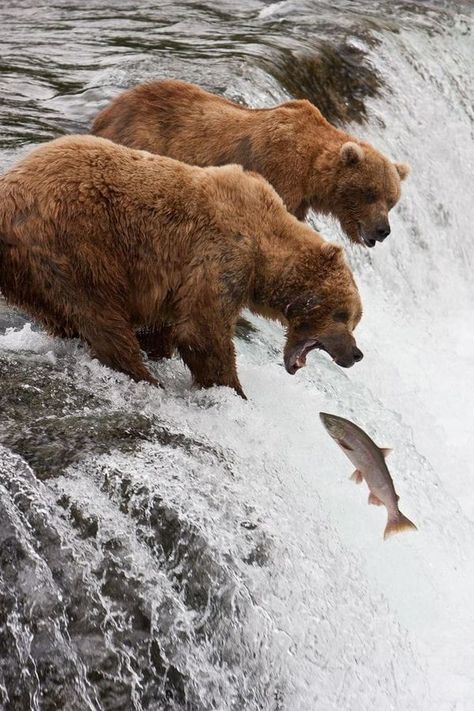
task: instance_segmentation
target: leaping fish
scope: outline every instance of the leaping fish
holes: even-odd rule
[[[338,416],[321,412],[320,417],[324,426],[330,435],[337,443],[356,468],[351,477],[357,484],[365,480],[370,491],[368,500],[368,504],[383,505],[387,508],[388,519],[384,534],[384,539],[394,534],[405,530],[418,528],[409,519],[400,512],[398,505],[398,498],[385,459],[391,450],[387,448],[379,448],[363,430],[351,421]]]

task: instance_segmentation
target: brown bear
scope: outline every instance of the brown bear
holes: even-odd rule
[[[402,163],[393,163],[369,144],[355,138],[330,124],[315,106],[305,100],[292,101],[272,108],[252,109],[207,92],[195,85],[173,80],[144,83],[119,95],[93,120],[92,133],[131,147],[165,155],[190,164],[205,166],[237,163],[264,176],[282,197],[289,211],[303,221],[309,209],[336,217],[351,241],[372,247],[386,238],[390,232],[388,212],[400,199],[400,182],[408,175],[409,167]]]
[[[124,147],[91,135],[59,138],[32,151],[0,179],[0,287],[6,299],[33,314],[53,335],[82,337],[100,361],[139,380],[158,383],[143,362],[135,329],[148,326],[157,342],[151,350],[159,353],[161,333],[177,349],[199,386],[228,385],[245,397],[237,376],[233,340],[234,325],[242,308],[247,306],[288,326],[283,360],[289,374],[304,366],[307,353],[316,347],[327,351],[340,366],[348,367],[363,357],[351,335],[361,316],[361,304],[357,288],[340,248],[325,242],[315,231],[288,214],[280,197],[262,177],[234,165],[212,168],[195,167],[164,157]]]

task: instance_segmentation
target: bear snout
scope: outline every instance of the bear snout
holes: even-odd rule
[[[337,356],[335,359],[336,364],[341,367],[348,368],[353,366],[355,362],[360,362],[363,357],[363,353],[357,347],[353,347],[352,350],[342,355]]]
[[[383,242],[386,238],[390,233],[391,229],[388,221],[379,225],[375,230],[374,236],[377,241]]]
[[[359,224],[359,231],[363,242],[368,248],[373,248],[377,242],[383,242],[391,232],[389,221],[385,219],[374,224],[369,226],[361,222]]]

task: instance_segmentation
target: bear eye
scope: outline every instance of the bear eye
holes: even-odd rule
[[[337,322],[347,323],[349,319],[349,315],[347,311],[343,309],[339,310],[338,310],[333,313],[333,320]]]
[[[368,204],[373,203],[377,201],[377,196],[378,198],[376,191],[372,189],[368,189],[365,193],[365,199]]]

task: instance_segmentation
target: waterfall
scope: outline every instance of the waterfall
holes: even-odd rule
[[[190,2],[147,4],[133,13],[123,2],[81,10],[63,2],[51,10],[5,10],[6,75],[0,86],[8,99],[0,114],[6,127],[0,147],[0,162],[4,168],[33,144],[67,131],[86,131],[88,119],[121,87],[158,75],[191,80],[257,107],[279,102],[299,91],[325,102],[334,119],[396,160],[409,162],[413,169],[391,218],[392,235],[372,251],[348,245],[333,222],[312,214],[313,226],[345,247],[363,298],[364,314],[356,335],[366,358],[349,371],[340,370],[324,353],[310,353],[307,367],[290,378],[282,364],[283,329],[247,313],[252,328],[236,341],[239,375],[249,399],[246,403],[226,389],[192,390],[189,373],[179,359],[150,365],[166,388],[162,393],[101,366],[80,342],[54,340],[0,301],[0,562],[0,708],[293,711],[359,709],[467,710],[473,703],[474,487],[469,445],[474,421],[474,336],[472,254],[474,140],[472,16],[468,4],[395,2],[328,3],[304,1],[221,3],[199,8]],[[388,461],[403,511],[420,529],[383,542],[386,510],[367,506],[367,489],[350,483],[351,466],[320,425],[318,411],[333,412],[358,422],[380,445],[394,448]],[[314,79],[311,56],[334,62],[332,51],[350,80],[335,102]],[[32,71],[47,46],[51,67]],[[341,109],[353,95],[360,103],[356,113]]]

